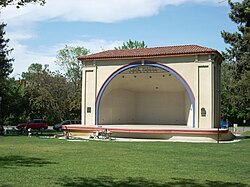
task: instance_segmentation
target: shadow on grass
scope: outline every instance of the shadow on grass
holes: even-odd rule
[[[250,139],[250,136],[243,136],[243,139]]]
[[[5,168],[26,167],[41,167],[45,165],[52,164],[58,164],[55,162],[51,162],[41,158],[32,157],[28,157],[16,155],[11,155],[13,156],[0,156],[0,168]]]
[[[0,186],[1,187],[15,187],[13,185],[3,184],[1,185]]]
[[[250,136],[245,136],[241,135],[243,136],[236,136],[235,140],[239,140],[250,139]]]
[[[81,177],[73,178],[66,177],[61,179],[59,180],[61,181],[56,184],[58,185],[66,187],[85,187],[83,186],[92,187],[114,187],[112,186],[119,187],[176,187],[174,186],[183,187],[218,187],[222,186],[231,187],[249,187],[247,184],[218,181],[211,181],[207,180],[202,182],[195,180],[191,179],[177,178],[172,178],[171,181],[164,182],[160,182],[144,179],[146,178],[134,178],[118,179],[110,177],[88,178]]]

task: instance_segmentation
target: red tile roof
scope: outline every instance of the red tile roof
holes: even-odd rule
[[[221,54],[216,50],[211,48],[204,47],[196,45],[181,45],[179,46],[171,46],[163,47],[147,48],[131,49],[113,50],[109,50],[89,55],[79,57],[78,59],[82,61],[89,60],[102,60],[129,59],[148,58],[174,56],[186,56],[190,55],[209,54],[213,54],[217,55],[222,58]]]

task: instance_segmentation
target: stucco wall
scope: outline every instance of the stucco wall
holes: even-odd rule
[[[117,89],[107,93],[105,93],[102,100],[100,104],[101,104],[99,122],[101,124],[118,124],[135,123],[136,104],[136,100],[135,93],[132,92],[124,89]]]
[[[136,95],[136,107],[137,105],[136,112],[136,121],[137,123],[152,124],[165,124],[186,125],[185,116],[185,108],[183,107],[185,104],[184,92],[177,92],[175,93],[140,93]]]
[[[204,66],[204,65],[198,67],[198,75],[199,73],[198,79],[198,83],[199,91],[197,95],[198,95],[198,111],[199,119],[198,117],[199,122],[198,123],[198,127],[203,128],[211,128],[213,114],[212,113],[212,95],[211,76],[211,66]],[[202,109],[205,113],[206,114],[202,114]]]
[[[83,124],[95,124],[95,108],[96,90],[96,67],[87,67],[83,69],[82,84],[82,120]],[[87,111],[88,109],[89,107],[89,111]]]
[[[99,120],[100,124],[131,124],[164,124],[187,125],[187,120],[185,117],[189,115],[185,113],[185,107],[182,107],[187,103],[185,100],[185,92],[167,93],[139,93],[133,92],[123,89],[117,89],[105,94],[102,99],[100,107],[100,116]]]

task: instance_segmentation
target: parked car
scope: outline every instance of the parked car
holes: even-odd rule
[[[48,124],[45,120],[41,119],[33,119],[29,121],[30,122],[18,124],[16,127],[18,130],[22,130],[33,129],[41,130],[41,131],[46,129],[48,128]]]
[[[54,125],[53,128],[54,130],[61,131],[62,129],[62,125],[72,125],[81,124],[81,120],[67,120],[63,121],[59,123]]]

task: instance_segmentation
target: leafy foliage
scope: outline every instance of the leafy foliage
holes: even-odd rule
[[[88,54],[89,52],[90,51],[83,47],[74,47],[68,46],[66,45],[64,49],[59,50],[57,54],[57,58],[56,63],[65,71],[65,75],[69,81],[73,82],[75,86],[76,90],[79,90],[81,86],[82,72],[83,65],[82,64],[77,58],[80,56],[84,56]]]
[[[250,0],[245,0],[241,2],[233,2],[229,0],[229,4],[231,8],[231,11],[229,15],[232,21],[238,24],[238,32],[230,33],[223,30],[221,34],[224,39],[225,43],[230,45],[223,54],[227,62],[222,65],[222,113],[224,116],[229,115],[232,121],[243,123],[241,122],[245,118],[249,119],[250,115],[250,73],[249,74],[250,66]]]
[[[9,109],[9,104],[10,98],[8,97],[10,93],[11,87],[7,78],[12,71],[12,66],[11,62],[14,60],[10,58],[7,56],[11,53],[12,49],[8,49],[8,45],[9,39],[5,39],[4,36],[5,35],[4,28],[7,25],[3,23],[1,24],[0,25],[0,125],[3,121],[2,115],[3,117],[5,114]]]
[[[27,72],[23,72],[20,80],[6,78],[4,86],[5,89],[0,90],[3,99],[1,105],[4,109],[2,112],[1,124],[8,125],[14,125],[22,121],[34,118],[41,118],[45,119],[52,125],[62,120],[71,119],[80,119],[81,109],[81,66],[80,62],[76,62],[78,56],[86,54],[87,50],[84,48],[76,48],[76,51],[71,52],[67,50],[62,50],[63,58],[60,58],[66,60],[62,62],[63,67],[68,68],[65,76],[58,72],[51,72],[48,65],[43,65],[35,63],[30,65]],[[73,48],[69,49],[73,51]]]
[[[71,96],[75,94],[73,90],[74,86],[72,82],[67,81],[67,80],[64,76],[57,72],[51,72],[48,67],[48,65],[43,66],[40,64],[33,64],[28,68],[28,72],[22,73],[22,81],[24,82],[25,92],[24,98],[28,98],[28,109],[25,110],[29,111],[28,113],[28,118],[45,118],[51,124],[53,124],[64,119],[68,119],[75,118],[80,119],[80,112],[79,112],[81,104],[80,99]]]
[[[4,27],[7,25],[3,23],[1,24],[0,25],[0,79],[3,78],[7,78],[7,77],[12,71],[12,66],[11,61],[12,63],[13,59],[9,59],[8,56],[12,50],[13,49],[8,49],[8,45],[9,39],[5,39],[4,36],[5,34]]]
[[[28,98],[24,98],[24,91],[21,80],[16,80],[13,78],[8,78],[3,82],[4,84],[4,90],[0,90],[2,99],[1,106],[1,119],[0,123],[6,125],[12,125],[19,121],[21,119],[25,118],[27,110],[27,108]]]
[[[118,47],[115,47],[116,50],[125,49],[130,49],[143,48],[147,48],[147,46],[146,46],[144,41],[138,41],[134,40],[136,41],[129,40],[129,41],[125,43],[123,41],[123,45]]]
[[[40,3],[38,4],[43,5],[45,4],[45,0],[0,0],[0,6],[5,7],[9,5],[14,5],[18,8],[20,8],[20,6],[23,6],[27,4],[28,3]]]
[[[68,90],[70,90],[66,95],[65,102],[66,102],[64,106],[67,110],[67,115],[65,116],[70,116],[71,119],[78,119],[80,118],[81,110],[81,95],[82,71],[83,65],[77,58],[80,56],[84,56],[88,54],[89,52],[90,51],[83,47],[77,47],[67,46],[66,44],[65,48],[58,51],[56,63],[64,70],[66,79],[68,82]]]
[[[11,62],[15,59],[9,58],[9,55],[13,49],[8,49],[8,44],[9,40],[4,38],[5,33],[3,28],[7,25],[1,22],[0,27],[0,124],[9,125],[13,125],[18,121],[27,117],[29,112],[28,103],[29,99],[25,94],[25,88],[23,84],[22,80],[17,80],[8,77],[13,71]],[[13,5],[19,8],[29,3],[37,3],[41,5],[45,5],[45,0],[0,0],[0,8],[7,7],[5,6]]]

